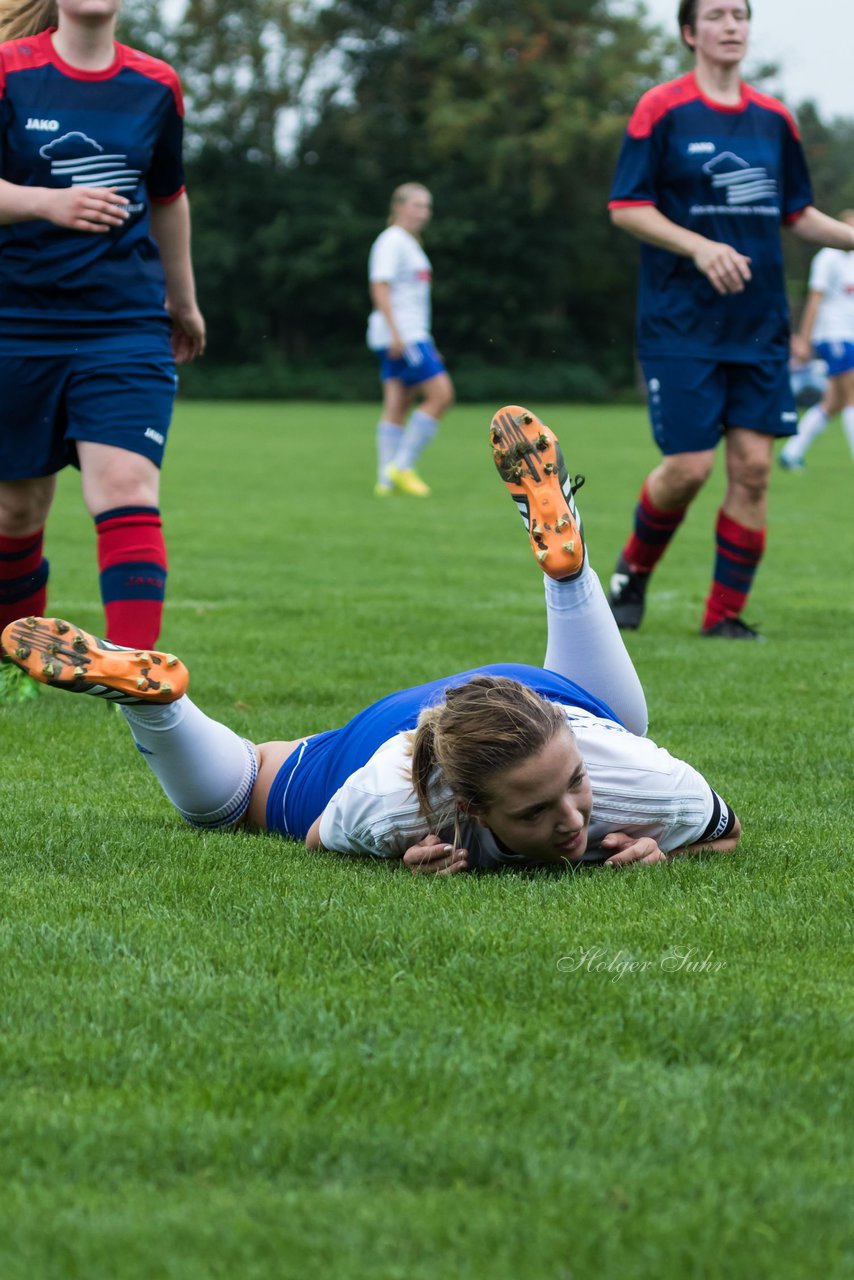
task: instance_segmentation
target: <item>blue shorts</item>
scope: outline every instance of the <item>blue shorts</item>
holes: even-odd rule
[[[604,703],[567,678],[548,670],[522,664],[492,664],[440,679],[391,694],[360,712],[343,727],[312,736],[289,756],[274,779],[267,801],[266,818],[268,831],[301,841],[334,794],[352,774],[368,762],[378,748],[398,733],[415,728],[422,708],[442,702],[446,688],[466,683],[475,675],[486,674],[509,677],[529,687],[542,696],[559,703],[582,708],[599,717],[621,723],[613,711]]]
[[[380,380],[398,379],[408,386],[416,386],[446,371],[445,367],[432,341],[427,341],[406,345],[403,356],[391,359],[387,349],[378,351],[380,359]]]
[[[41,346],[0,338],[0,478],[4,480],[27,479],[54,474],[69,464],[77,465],[76,440],[116,446],[147,457],[160,467],[178,385],[168,334],[142,333],[130,340],[124,335],[118,338],[82,339],[76,351],[69,350],[67,344],[44,342]]]
[[[648,411],[655,440],[664,456],[715,449],[727,427],[737,427],[776,437],[787,437],[797,432],[798,419],[790,384],[787,358],[754,364],[671,357],[649,357],[641,361],[648,392]]]
[[[834,377],[854,369],[854,342],[833,342],[816,343],[815,352],[826,364],[829,377]]]

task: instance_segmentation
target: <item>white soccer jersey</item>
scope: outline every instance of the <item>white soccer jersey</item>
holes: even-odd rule
[[[563,707],[588,770],[593,798],[588,849],[596,849],[605,835],[616,830],[636,837],[651,836],[665,853],[722,833],[730,811],[696,770],[647,739],[638,737],[612,721],[603,720],[575,707]],[[360,853],[382,858],[399,858],[429,831],[410,783],[409,735],[402,732],[385,743],[331,798],[321,816],[319,836],[324,848],[341,853]],[[474,823],[462,824],[461,845],[468,849],[473,867],[489,868],[517,861],[501,849],[490,831]],[[714,814],[720,815],[719,830],[710,833],[709,826]],[[452,830],[433,833],[450,841]]]
[[[854,251],[824,248],[814,257],[810,273],[809,288],[823,295],[818,311],[812,337],[814,344],[829,342],[845,342],[854,343]]]
[[[400,226],[392,225],[382,232],[372,246],[369,261],[369,279],[371,283],[383,282],[389,284],[391,305],[399,333],[404,343],[416,343],[430,340],[431,318],[431,292],[432,270],[430,261],[418,240]],[[387,321],[381,312],[375,308],[369,317],[367,342],[372,350],[382,350],[390,345],[391,335]]]

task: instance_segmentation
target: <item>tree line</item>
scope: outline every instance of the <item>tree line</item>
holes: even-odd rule
[[[209,355],[184,381],[192,394],[373,396],[376,373],[363,345],[367,310],[366,261],[370,245],[384,225],[390,192],[402,181],[421,180],[434,193],[435,217],[424,239],[434,265],[434,333],[463,396],[490,399],[502,395],[600,399],[634,383],[633,324],[638,246],[611,228],[605,206],[625,122],[643,90],[686,69],[678,42],[650,22],[642,8],[599,0],[259,0],[232,6],[220,0],[187,0],[177,22],[158,0],[142,0],[128,14],[121,37],[172,62],[181,75],[187,99],[187,161],[199,295],[210,329]],[[854,119],[824,121],[813,103],[795,104],[820,208],[854,207]],[[791,240],[787,258],[793,306],[803,298],[810,250]],[[773,91],[774,67],[753,67],[749,79]]]

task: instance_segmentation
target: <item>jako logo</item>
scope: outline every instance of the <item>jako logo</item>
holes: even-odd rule
[[[688,145],[688,154],[705,153],[713,153],[716,145],[712,142],[702,142],[693,142]]]
[[[164,445],[165,437],[154,429],[150,427],[145,430],[144,437],[152,440],[159,445]]]
[[[58,120],[37,118],[29,117],[25,127],[28,130],[33,130],[49,132],[57,132],[60,127]]]

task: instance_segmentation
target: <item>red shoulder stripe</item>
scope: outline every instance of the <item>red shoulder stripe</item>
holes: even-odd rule
[[[657,123],[672,109],[701,97],[693,72],[678,78],[678,79],[656,86],[643,95],[632,114],[628,126],[628,134],[634,138],[644,138],[649,136]]]
[[[120,48],[125,66],[147,77],[158,81],[169,87],[173,95],[178,114],[183,117],[184,113],[184,105],[180,81],[177,74],[169,64],[152,56],[123,45]]]
[[[0,44],[0,97],[3,93],[7,75],[18,71],[43,66],[51,61],[51,47],[49,43],[49,32],[45,31],[35,36],[6,42]]]
[[[749,85],[745,85],[744,89],[747,100],[765,109],[781,115],[786,121],[795,139],[799,140],[800,136],[798,128],[794,118],[789,110],[783,103],[771,96],[763,93]]]

